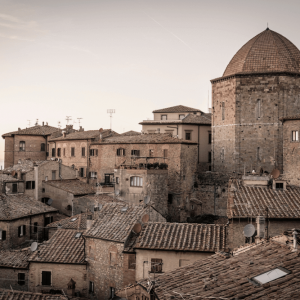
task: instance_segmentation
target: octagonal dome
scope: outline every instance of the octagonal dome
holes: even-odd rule
[[[266,30],[257,35],[246,43],[234,56],[228,65],[223,75],[223,76],[227,76],[239,73],[257,73],[280,72],[287,72],[300,73],[300,51],[296,46],[283,36],[267,28]]]

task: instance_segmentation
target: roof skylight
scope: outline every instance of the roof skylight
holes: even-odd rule
[[[73,218],[69,221],[73,222],[77,220],[77,218]]]
[[[264,273],[252,278],[255,282],[262,285],[264,284],[272,281],[285,276],[292,272],[289,271],[289,270],[279,267]]]
[[[82,234],[83,233],[80,232],[76,233],[75,238],[80,238]]]

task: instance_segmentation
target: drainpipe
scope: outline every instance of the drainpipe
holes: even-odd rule
[[[34,173],[35,187],[34,194],[35,200],[39,201],[38,200],[38,193],[39,189],[38,172],[38,166],[35,166],[34,169]]]
[[[200,162],[199,156],[200,150],[200,125],[198,125],[198,166]]]

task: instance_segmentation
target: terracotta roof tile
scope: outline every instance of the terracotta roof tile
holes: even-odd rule
[[[72,140],[93,139],[100,138],[100,134],[99,130],[89,130],[87,131],[79,131],[70,133],[66,135],[66,137],[61,136],[59,137],[50,139],[50,141],[55,141]],[[104,139],[105,137],[117,135],[119,134],[115,132],[110,130],[111,129],[104,129],[102,133]]]
[[[30,262],[53,262],[57,263],[80,264],[85,264],[84,255],[84,240],[81,234],[79,238],[75,238],[76,232],[73,230],[64,229],[66,230],[57,230],[51,238],[51,239],[43,243],[38,245],[38,251],[33,252],[29,259]],[[83,231],[78,230],[78,232],[82,233]]]
[[[3,300],[21,300],[19,299],[26,300],[66,300],[70,299],[67,296],[59,295],[46,294],[36,293],[21,291],[12,290],[0,289],[0,299]],[[74,300],[80,298],[71,298]]]
[[[95,192],[95,188],[91,185],[81,181],[78,179],[64,179],[62,180],[52,180],[44,181],[42,182],[48,185],[49,185],[76,195],[94,194]]]
[[[33,253],[28,249],[24,250],[4,250],[0,251],[0,267],[19,268],[27,268],[29,264],[28,261],[29,256]]]
[[[6,172],[10,173],[13,171],[20,171],[23,173],[29,172],[30,171],[34,169],[34,166],[40,166],[42,165],[51,162],[48,160],[38,161],[34,161],[27,159],[24,160],[19,160],[19,163],[5,169],[4,168],[4,172]]]
[[[243,46],[234,56],[228,65],[223,75],[223,76],[227,76],[239,73],[252,73],[275,72],[293,72],[300,73],[300,52],[298,48],[283,36],[271,30],[267,29],[254,37]]]
[[[3,221],[17,219],[28,216],[52,212],[57,212],[58,210],[54,208],[35,200],[28,196],[24,194],[14,194],[6,195],[2,194],[0,197],[0,220]]]
[[[153,113],[173,113],[190,112],[202,112],[201,110],[185,106],[181,105],[176,105],[178,106],[174,106],[166,108],[155,110],[154,109]]]
[[[286,190],[273,189],[266,187],[253,187],[233,184],[231,192],[232,196],[228,197],[227,214],[229,218],[234,217],[246,217],[262,215],[266,215],[266,207],[268,207],[268,218],[300,218],[300,187],[288,186]]]
[[[58,128],[46,125],[42,126],[43,125],[37,125],[35,126],[8,133],[2,135],[3,138],[15,135],[50,135],[55,132],[60,130]]]
[[[47,227],[54,228],[58,228],[60,225],[62,229],[70,229],[77,230],[79,225],[79,229],[82,230],[86,230],[87,226],[87,216],[93,214],[90,212],[86,212],[88,213],[84,213],[78,214],[64,219],[58,220],[60,221],[53,222],[47,225]],[[79,223],[80,221],[80,225]]]
[[[141,249],[171,250],[180,251],[203,251],[208,252],[225,251],[226,247],[226,226],[220,225],[197,224],[191,223],[160,223],[149,223],[144,226],[135,244],[134,248]]]
[[[124,136],[140,135],[141,133],[142,132],[137,132],[137,131],[130,130],[130,131],[125,132],[119,135]]]

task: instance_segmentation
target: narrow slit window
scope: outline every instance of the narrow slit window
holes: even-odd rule
[[[258,120],[261,116],[261,101],[259,98],[257,101],[257,118]]]
[[[292,141],[298,141],[298,131],[292,131]]]
[[[222,120],[225,120],[225,102],[222,102]]]

